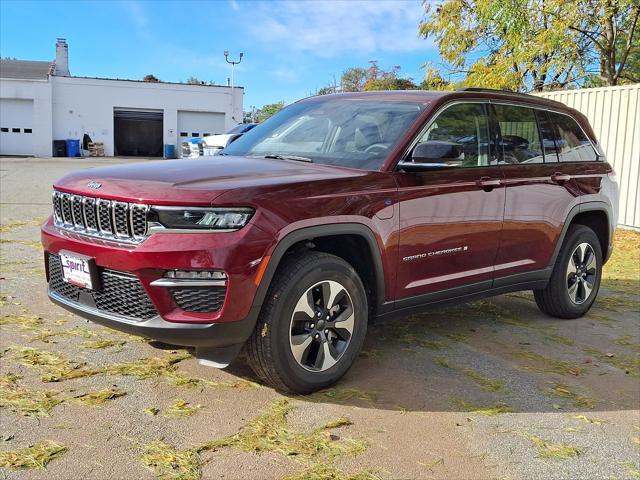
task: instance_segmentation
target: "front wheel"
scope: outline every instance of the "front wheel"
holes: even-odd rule
[[[361,349],[366,333],[368,305],[364,286],[352,266],[340,258],[326,253],[307,251],[287,258],[280,267],[270,287],[255,329],[247,344],[249,364],[260,378],[277,389],[299,393],[308,393],[330,386],[346,373]]]
[[[592,229],[581,225],[575,225],[570,227],[559,253],[548,285],[543,289],[534,291],[534,297],[538,306],[544,313],[561,318],[577,318],[588,312],[596,298],[600,285],[602,269],[602,250],[598,237]]]

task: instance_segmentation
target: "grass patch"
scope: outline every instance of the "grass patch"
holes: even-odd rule
[[[356,400],[363,401],[370,404],[376,403],[378,398],[377,394],[374,392],[350,388],[332,388],[330,389],[322,390],[300,398],[302,400],[316,402],[325,402],[342,404]]]
[[[313,465],[298,473],[283,477],[282,480],[381,480],[381,477],[372,470],[364,470],[360,472],[352,474],[348,474],[334,466],[321,463],[314,463]]]
[[[587,408],[591,409],[594,408],[594,401],[592,398],[580,395],[570,390],[568,386],[564,384],[556,384],[554,387],[545,389],[544,393],[558,397],[564,398],[572,400],[575,407],[582,408]]]
[[[548,334],[543,336],[545,340],[561,344],[567,346],[574,346],[576,342],[572,339],[558,334]]]
[[[111,388],[106,388],[95,392],[74,396],[73,401],[79,404],[87,406],[100,406],[109,400],[121,397],[127,394],[127,391]]]
[[[198,480],[201,474],[201,462],[199,454],[206,451],[215,451],[224,448],[234,448],[242,451],[255,453],[270,452],[309,459],[322,458],[325,465],[328,461],[347,454],[354,455],[366,450],[366,444],[362,441],[339,439],[326,431],[326,425],[307,433],[291,431],[287,425],[287,415],[294,408],[286,398],[273,402],[267,412],[257,417],[242,428],[238,433],[184,450],[177,450],[163,442],[156,441],[144,447],[142,462],[160,478],[170,480]],[[336,425],[343,424],[345,419],[334,420]],[[368,477],[360,477],[364,480]]]
[[[626,335],[618,338],[613,341],[618,345],[628,347],[633,350],[640,353],[640,343],[633,341],[638,338],[631,335]]]
[[[229,382],[222,382],[203,379],[186,375],[181,372],[174,371],[167,375],[168,380],[175,385],[191,388],[203,388],[207,387],[212,388],[236,388],[240,389],[249,388],[259,388],[260,385],[249,380],[241,379]]]
[[[588,417],[584,415],[574,415],[573,418],[584,422],[596,425],[601,425],[607,423],[606,421]]]
[[[44,469],[48,463],[64,454],[68,449],[64,446],[52,441],[46,441],[40,442],[25,448],[9,451],[4,451],[0,452],[0,467],[16,469]]]
[[[44,219],[36,218],[30,220],[24,221],[15,221],[10,223],[2,224],[0,226],[0,233],[7,233],[12,231],[18,229],[31,226],[38,226],[44,222]]]
[[[0,244],[17,244],[26,246],[40,250],[42,249],[42,244],[38,241],[30,240],[14,239],[10,239],[0,238]]]
[[[332,435],[328,435],[324,428],[316,429],[309,433],[292,432],[287,428],[286,417],[293,407],[287,399],[282,399],[273,403],[268,412],[251,421],[238,434],[201,445],[200,451],[215,450],[225,447],[231,447],[248,452],[273,452],[288,456],[301,456],[312,457],[321,455],[326,458],[334,458],[346,454],[356,454],[366,450],[366,445],[363,441],[348,440],[336,441]]]
[[[160,411],[159,408],[155,407],[148,407],[143,410],[144,413],[150,416],[156,416],[159,412]]]
[[[446,337],[451,340],[457,342],[463,342],[467,339],[469,335],[468,333],[458,332],[453,332],[445,334],[445,338]]]
[[[500,414],[513,412],[512,408],[505,403],[501,402],[493,405],[477,405],[467,402],[462,399],[455,399],[455,403],[461,408],[465,411],[485,416],[495,416]]]
[[[0,319],[0,326],[13,325],[17,326],[20,330],[27,331],[33,331],[42,329],[43,322],[42,318],[38,316],[32,315],[24,315],[4,314]]]
[[[339,428],[344,426],[348,426],[353,424],[349,418],[345,417],[340,417],[326,423],[323,427],[325,429],[332,429]]]
[[[488,377],[474,370],[470,369],[463,370],[464,375],[472,380],[476,383],[483,389],[490,392],[496,392],[502,390],[505,384],[502,381]]]
[[[528,365],[524,367],[529,370],[541,373],[555,373],[563,375],[569,374],[575,376],[579,375],[582,371],[580,367],[577,364],[548,357],[529,351],[519,351],[512,354],[515,357],[534,361],[540,365],[537,366]]]
[[[369,359],[380,359],[383,355],[381,351],[377,350],[362,350],[359,355],[359,357]]]
[[[125,345],[127,341],[121,340],[99,339],[101,340],[96,340],[84,342],[81,346],[87,349],[104,349],[114,347],[119,347]]]
[[[539,458],[550,459],[567,459],[579,456],[583,451],[579,448],[568,444],[558,443],[552,443],[534,435],[530,434],[522,434],[537,447],[537,455]]]
[[[397,341],[407,344],[413,345],[433,350],[441,350],[447,347],[447,343],[445,341],[433,340],[426,340],[413,334],[407,333],[398,337]]]
[[[628,462],[624,464],[624,465],[631,479],[640,480],[640,471],[633,463],[629,462]]]
[[[640,377],[640,355],[635,355],[634,357],[618,354],[605,353],[592,347],[584,347],[583,351],[601,361],[621,370],[634,377]]]
[[[176,400],[173,405],[166,410],[164,414],[165,417],[171,417],[175,418],[182,417],[187,417],[191,416],[201,409],[203,407],[199,404],[193,405],[186,401],[182,400]]]
[[[161,441],[155,441],[145,446],[143,452],[141,459],[144,465],[153,471],[158,478],[165,480],[199,480],[201,473],[201,464],[200,457],[197,451],[193,449],[189,449],[180,451]]]
[[[606,287],[616,289],[624,292],[637,293],[637,286],[640,281],[640,270],[637,265],[640,265],[640,232],[619,229],[615,232],[614,239],[614,249],[611,257],[603,269],[603,283]]]
[[[451,368],[451,366],[447,357],[442,356],[438,356],[433,358],[434,362],[438,365],[445,368]]]
[[[16,382],[19,377],[7,373],[0,378],[0,408],[8,408],[12,411],[20,415],[30,417],[41,417],[48,416],[53,408],[65,401],[57,396],[61,393],[57,391],[37,391],[19,387]]]

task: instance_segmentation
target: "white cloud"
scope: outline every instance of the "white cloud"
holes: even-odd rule
[[[359,53],[390,52],[409,52],[428,48],[428,43],[418,37],[418,23],[423,18],[424,12],[421,1],[354,1],[276,1],[259,4],[253,15],[250,30],[257,40],[274,45],[282,45],[285,49],[308,53],[327,58],[354,52]]]

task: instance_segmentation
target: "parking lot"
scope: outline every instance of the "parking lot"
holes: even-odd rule
[[[73,169],[130,161],[121,159],[5,159],[0,160],[0,309],[0,475],[4,478],[60,479],[147,478],[184,479],[211,478],[284,478],[294,479],[499,478],[640,478],[640,232],[618,231],[614,256],[606,268],[600,294],[587,318],[559,321],[540,314],[530,292],[515,293],[370,326],[362,356],[335,388],[304,397],[282,395],[259,384],[241,358],[225,371],[199,366],[188,350],[154,343],[103,328],[72,315],[48,302],[38,227],[51,211],[51,183]]]

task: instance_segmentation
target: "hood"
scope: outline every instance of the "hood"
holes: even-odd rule
[[[359,176],[367,173],[337,167],[286,160],[225,156],[213,156],[194,159],[166,160],[107,166],[77,171],[67,175],[56,182],[53,187],[62,191],[84,195],[132,202],[149,203],[161,205],[207,205],[220,195],[234,189],[244,189]],[[99,184],[99,188],[90,188],[89,183],[94,187]]]

